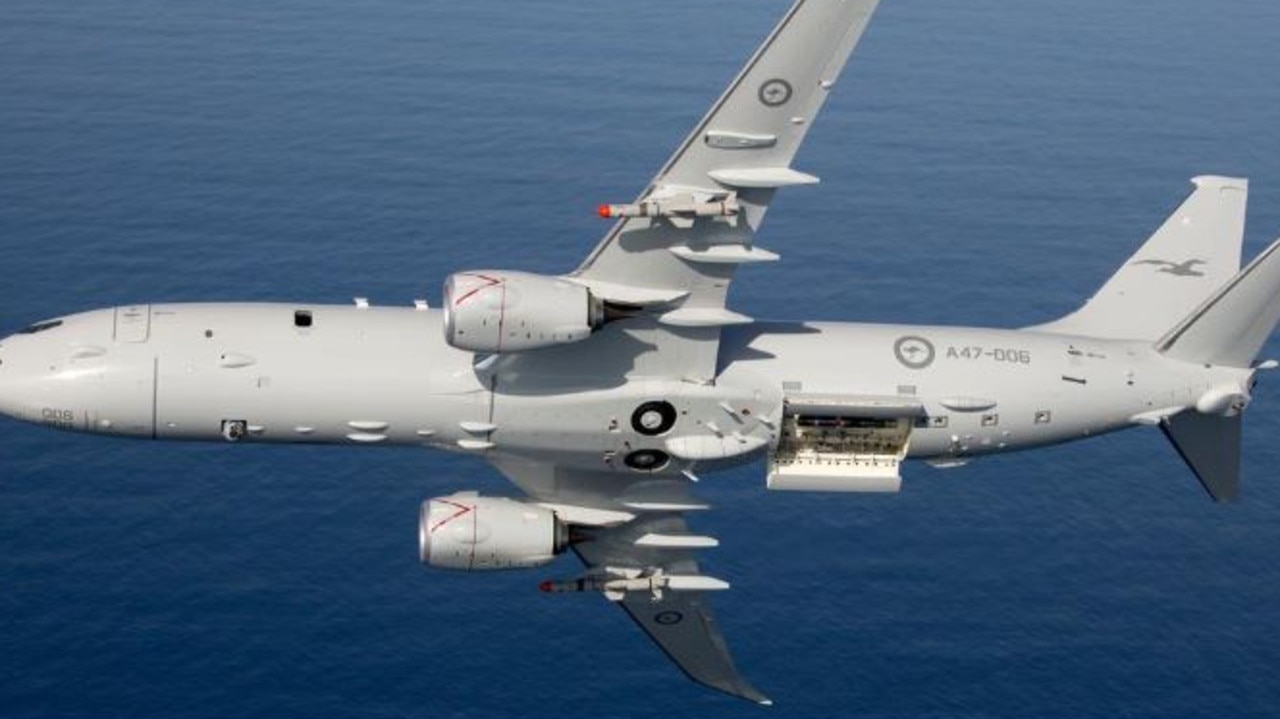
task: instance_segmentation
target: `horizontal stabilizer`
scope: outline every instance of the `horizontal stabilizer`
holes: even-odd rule
[[[1238,496],[1239,484],[1242,415],[1227,416],[1201,414],[1193,409],[1162,419],[1160,426],[1211,497],[1218,502],[1232,501]]]
[[[1250,366],[1280,318],[1280,239],[1269,247],[1160,341],[1157,348],[1167,356],[1185,361],[1244,368]]]

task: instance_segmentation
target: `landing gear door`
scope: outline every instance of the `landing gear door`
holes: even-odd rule
[[[778,445],[769,456],[767,487],[778,490],[855,492],[897,492],[901,486],[900,466],[907,453],[911,431],[916,419],[925,415],[924,406],[914,398],[869,396],[788,396],[785,401]]]
[[[149,338],[151,311],[150,305],[129,305],[115,308],[114,338],[116,342],[125,343],[145,343]]]

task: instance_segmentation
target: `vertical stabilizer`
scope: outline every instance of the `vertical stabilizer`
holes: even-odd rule
[[[1150,237],[1079,310],[1056,321],[1032,329],[1112,339],[1155,340],[1160,337],[1239,271],[1247,195],[1247,181],[1243,179],[1201,175],[1192,180],[1195,189]]]
[[[1236,499],[1239,489],[1241,430],[1242,415],[1227,416],[1202,414],[1194,410],[1188,410],[1162,420],[1161,427],[1184,460],[1193,471],[1206,491],[1215,501],[1224,502]]]

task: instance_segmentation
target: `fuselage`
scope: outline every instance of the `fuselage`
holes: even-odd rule
[[[67,430],[156,439],[428,446],[459,451],[533,457],[555,456],[560,464],[633,471],[615,460],[639,449],[671,445],[633,429],[627,418],[638,403],[661,398],[681,410],[670,435],[723,438],[735,406],[760,423],[755,438],[693,450],[702,466],[752,461],[776,443],[776,423],[785,403],[797,397],[899,399],[924,407],[911,432],[908,457],[946,461],[1067,441],[1144,423],[1191,405],[1215,386],[1247,384],[1249,370],[1206,367],[1170,360],[1144,342],[1093,339],[1024,330],[841,323],[762,322],[722,330],[718,376],[713,386],[624,375],[614,366],[593,377],[590,364],[539,362],[539,353],[577,353],[581,358],[597,336],[567,347],[489,359],[456,349],[444,342],[441,312],[423,308],[269,304],[154,304],[90,311],[35,325],[0,342],[0,410],[12,417]],[[625,320],[607,328],[617,339],[628,332]]]

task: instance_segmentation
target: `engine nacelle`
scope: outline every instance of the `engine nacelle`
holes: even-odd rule
[[[444,329],[446,342],[455,348],[479,352],[517,352],[576,342],[586,338],[603,323],[603,303],[592,296],[586,287],[558,278],[513,271],[473,271],[453,274],[447,279],[444,288]]]
[[[506,498],[480,496],[472,491],[426,500],[421,507],[419,533],[420,559],[432,567],[469,571],[524,568],[546,565],[567,546],[567,528],[552,511],[540,506]]]

